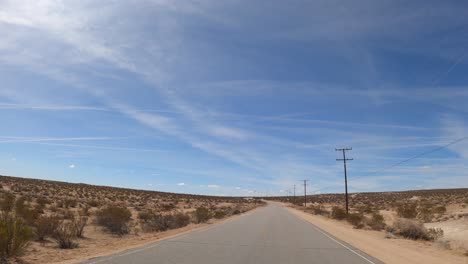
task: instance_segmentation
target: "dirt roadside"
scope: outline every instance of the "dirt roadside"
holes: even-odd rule
[[[94,226],[88,226],[85,233],[87,238],[78,242],[80,243],[80,247],[72,250],[62,250],[57,253],[53,244],[49,245],[45,245],[45,247],[50,247],[50,250],[44,249],[43,245],[41,250],[30,247],[26,255],[20,259],[28,263],[42,263],[65,264],[78,263],[99,257],[111,255],[125,251],[135,249],[146,246],[159,241],[206,229],[218,224],[234,220],[239,217],[250,214],[263,206],[261,206],[241,214],[218,220],[212,218],[208,223],[200,224],[191,224],[185,227],[156,233],[143,233],[139,235],[127,235],[120,238],[104,234],[101,232],[96,232]]]
[[[468,264],[468,257],[455,255],[451,252],[435,247],[432,242],[414,241],[402,239],[386,239],[383,232],[355,229],[347,223],[334,220],[321,216],[314,215],[283,205],[284,207],[297,216],[304,219],[341,240],[344,241],[368,254],[377,258],[386,263],[410,263],[433,264],[447,263],[462,264]]]

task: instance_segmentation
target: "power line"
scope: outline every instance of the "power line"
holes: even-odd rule
[[[396,167],[404,163],[406,163],[414,159],[416,159],[441,150],[446,148],[452,145],[459,143],[468,139],[468,136],[464,136],[466,137],[459,138],[450,142],[446,144],[427,151],[418,154],[406,159],[380,169],[371,172],[364,175],[353,177],[353,180],[374,175],[386,170]],[[313,191],[323,191],[334,187],[336,186],[331,186],[327,188],[317,189]]]
[[[429,154],[439,151],[448,147],[455,144],[468,139],[468,135],[464,137],[460,138],[453,141],[445,145],[423,152],[411,157],[391,165],[375,171],[368,173],[368,174],[356,177],[354,179],[373,175],[378,173],[398,166],[402,164]]]

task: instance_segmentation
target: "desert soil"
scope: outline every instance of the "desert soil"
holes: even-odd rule
[[[323,230],[370,255],[375,257],[386,263],[410,263],[433,264],[447,263],[464,264],[468,264],[468,257],[457,255],[450,251],[437,247],[435,243],[402,239],[387,239],[384,232],[365,230],[354,229],[349,223],[338,221],[321,216],[309,214],[294,208],[288,207],[291,212],[315,225]]]

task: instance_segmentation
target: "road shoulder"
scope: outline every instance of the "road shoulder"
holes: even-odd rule
[[[322,216],[312,215],[303,211],[283,205],[286,208],[295,215],[307,221],[335,237],[349,244],[365,253],[378,259],[386,263],[413,263],[436,264],[443,263],[468,264],[467,257],[456,256],[451,253],[434,247],[431,243],[419,241],[413,241],[402,239],[386,239],[383,232],[354,229],[348,224],[327,218]]]

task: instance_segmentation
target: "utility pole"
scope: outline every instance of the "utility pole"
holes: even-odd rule
[[[343,161],[344,163],[344,167],[345,185],[345,190],[346,208],[346,214],[349,214],[349,204],[348,195],[347,178],[346,161],[351,161],[354,159],[347,159],[346,156],[346,151],[349,151],[353,149],[351,148],[343,148],[339,149],[335,149],[335,151],[341,151],[343,155],[343,159],[335,159],[338,161]]]
[[[309,180],[303,180],[304,184],[304,207],[306,207],[306,193],[307,195],[306,191],[307,181]]]
[[[293,202],[295,205],[296,199],[296,186],[294,183],[294,195]]]

